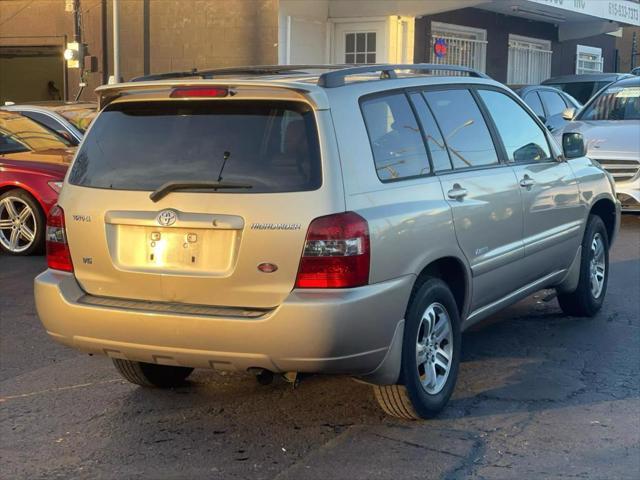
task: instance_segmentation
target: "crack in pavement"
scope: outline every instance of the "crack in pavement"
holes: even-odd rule
[[[51,393],[56,393],[62,391],[72,390],[82,388],[98,385],[113,383],[124,383],[124,380],[120,379],[111,379],[109,380],[99,381],[73,385],[48,389],[32,392],[20,394],[6,396],[4,397],[0,397],[0,403],[9,400],[19,399],[48,394]]]

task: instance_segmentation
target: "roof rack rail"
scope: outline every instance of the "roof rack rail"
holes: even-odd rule
[[[200,70],[194,69],[187,71],[170,72],[146,75],[133,78],[129,81],[135,82],[163,80],[167,79],[195,77],[210,78],[217,76],[232,75],[264,75],[289,74],[301,73],[305,70],[315,70],[340,69],[345,68],[345,65],[311,65],[302,64],[300,65],[269,65],[228,67],[213,69]]]
[[[474,69],[462,66],[434,64],[381,64],[377,65],[367,65],[344,68],[334,71],[323,73],[319,78],[318,85],[325,88],[335,88],[345,85],[345,77],[353,75],[380,72],[380,79],[392,79],[397,78],[396,70],[409,70],[418,73],[433,71],[442,71],[466,73],[470,76],[489,79],[489,76]]]

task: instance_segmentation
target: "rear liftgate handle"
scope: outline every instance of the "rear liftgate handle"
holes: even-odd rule
[[[447,194],[450,199],[458,200],[462,200],[467,194],[468,193],[466,189],[462,188],[458,183],[455,183],[452,189],[447,192]]]

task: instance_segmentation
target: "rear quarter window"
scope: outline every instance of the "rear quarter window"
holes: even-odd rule
[[[78,153],[69,178],[70,183],[81,186],[121,190],[136,190],[151,191],[170,181],[221,181],[248,184],[253,188],[244,190],[220,190],[226,193],[271,193],[315,190],[321,186],[321,167],[317,128],[314,113],[310,106],[300,102],[229,100],[206,100],[202,101],[187,101],[138,102],[113,104],[98,116]]]
[[[361,102],[362,111],[370,142],[377,175],[381,181],[390,181],[416,177],[430,173],[430,168],[427,154],[422,135],[415,116],[407,98],[404,93],[394,93],[366,99]]]

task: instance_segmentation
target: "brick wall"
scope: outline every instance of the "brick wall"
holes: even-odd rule
[[[640,66],[640,55],[636,55],[632,63],[631,54],[633,33],[635,32],[637,40],[636,53],[640,52],[640,27],[623,27],[623,34],[621,38],[616,39],[616,45],[618,49],[619,59],[619,72],[629,72],[632,67],[636,67]]]
[[[125,80],[141,74],[173,70],[241,65],[277,63],[278,19],[278,0],[120,0],[120,71]],[[65,11],[65,0],[0,0],[0,46],[51,45],[63,46],[65,41],[73,40],[73,14]],[[99,71],[86,76],[89,85],[81,98],[89,99],[93,97],[93,89],[104,82],[113,71],[111,0],[80,0],[83,23],[83,41],[89,44],[89,53],[98,57]],[[78,90],[79,75],[77,70],[68,69],[68,97],[73,98]]]

